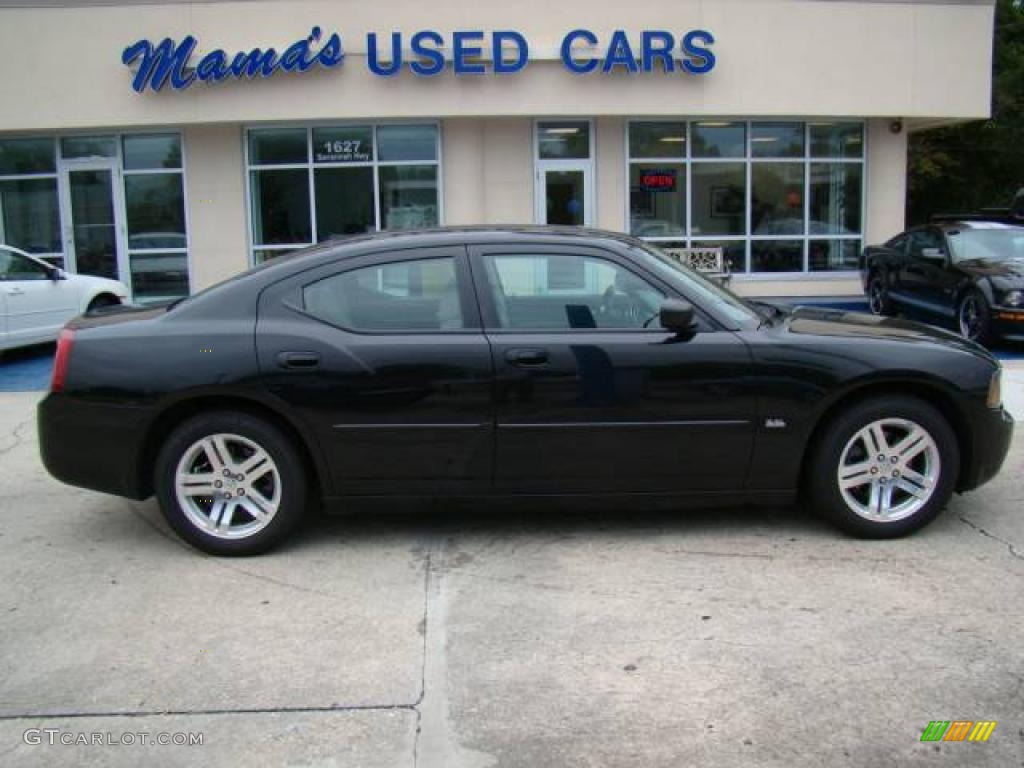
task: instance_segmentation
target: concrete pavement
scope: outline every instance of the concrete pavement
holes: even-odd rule
[[[1024,766],[1024,514],[1022,429],[1001,477],[979,491],[955,499],[942,518],[914,537],[892,542],[855,541],[796,511],[616,514],[556,513],[539,507],[508,514],[483,509],[313,520],[290,546],[259,559],[221,560],[195,553],[169,533],[154,502],[134,503],[62,486],[47,476],[37,457],[32,394],[4,394],[0,407],[0,765],[77,765],[558,766]],[[69,735],[203,733],[202,746],[25,744],[25,730],[49,728]],[[920,743],[921,731],[935,719],[998,720],[989,743]],[[1024,405],[1024,368],[1007,376],[1007,402]]]

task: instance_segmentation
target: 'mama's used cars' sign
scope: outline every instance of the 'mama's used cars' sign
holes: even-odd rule
[[[341,35],[336,32],[324,38],[321,27],[313,27],[309,36],[296,41],[280,53],[275,48],[256,48],[231,55],[221,49],[212,50],[194,61],[198,40],[190,34],[178,41],[166,38],[157,43],[143,38],[123,50],[122,62],[134,70],[132,86],[135,91],[161,90],[168,82],[173,90],[184,90],[198,81],[214,83],[230,79],[267,78],[278,72],[305,72],[318,66],[329,70],[343,65],[345,58]],[[391,32],[386,43],[374,32],[367,33],[366,66],[373,75],[393,77],[405,69],[418,76],[437,76],[450,67],[456,75],[513,74],[526,68],[530,57],[528,40],[517,31],[454,31],[448,40],[438,32],[426,30],[412,34],[405,50],[402,32]],[[588,29],[575,29],[563,36],[559,52],[560,63],[569,71],[576,74],[623,72],[627,73],[676,72],[693,75],[706,74],[715,68],[716,57],[710,48],[716,40],[708,30],[692,29],[679,37],[665,30],[644,30],[631,40],[624,30],[616,30],[606,42]],[[484,55],[484,42],[490,42],[491,58]]]

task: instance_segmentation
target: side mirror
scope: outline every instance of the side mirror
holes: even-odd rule
[[[921,249],[921,257],[929,261],[933,261],[945,263],[946,259],[946,254],[944,250],[940,248],[931,247],[927,247]]]
[[[55,266],[50,268],[49,275],[50,279],[55,282],[67,279],[67,274],[60,268]]]
[[[662,302],[659,312],[660,322],[663,328],[681,335],[693,336],[697,331],[698,325],[693,306],[687,302],[676,299],[667,299]]]

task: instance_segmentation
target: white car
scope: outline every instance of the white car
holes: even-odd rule
[[[55,340],[61,329],[70,319],[92,309],[122,303],[128,299],[128,289],[123,283],[109,279],[85,275],[73,275],[11,246],[0,244],[0,351]]]

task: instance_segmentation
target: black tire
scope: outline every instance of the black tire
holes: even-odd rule
[[[169,435],[158,453],[155,468],[155,491],[164,516],[170,526],[186,541],[202,551],[216,555],[244,556],[262,553],[281,543],[302,520],[307,505],[308,477],[300,454],[290,439],[271,423],[250,414],[231,411],[215,411],[198,415],[184,422]],[[271,488],[278,488],[278,508],[258,530],[233,538],[213,535],[192,518],[203,514],[205,505],[212,512],[213,499],[202,498],[187,512],[177,496],[175,481],[178,465],[201,439],[219,434],[237,436],[265,451],[277,473],[257,482],[271,482]],[[248,499],[242,499],[246,488],[239,482],[232,505],[232,519],[241,517],[241,524],[260,525],[260,521],[241,508],[241,504],[256,501],[251,487]],[[239,440],[235,448],[236,453],[246,449]],[[250,484],[259,473],[254,471],[250,476]],[[197,461],[206,461],[203,454]],[[239,464],[246,457],[240,455]],[[225,487],[222,492],[232,492]]]
[[[92,312],[99,309],[120,305],[120,301],[116,296],[109,294],[100,294],[92,299],[87,307],[86,312]]]
[[[964,337],[983,345],[988,346],[993,342],[991,311],[987,301],[980,291],[972,288],[964,293],[957,305],[957,321],[959,331]]]
[[[869,307],[873,314],[881,316],[890,316],[894,314],[894,308],[884,279],[880,274],[876,273],[869,279],[867,292]]]
[[[841,412],[828,423],[808,452],[809,460],[805,470],[804,492],[811,509],[850,533],[867,538],[895,538],[917,530],[933,520],[945,506],[955,488],[960,464],[960,450],[955,433],[947,420],[936,408],[916,398],[899,395],[883,395],[864,400]],[[866,443],[855,442],[855,436],[870,425],[883,420],[901,420],[919,426],[931,438],[934,448],[914,457],[909,465],[890,462],[896,451],[894,447],[905,434],[897,422],[882,428],[887,440],[891,437],[890,453],[884,463],[875,461],[877,456],[866,456],[862,463],[877,465],[856,474],[871,482],[848,491],[852,495],[859,495],[866,507],[871,504],[871,488],[875,482],[896,483],[890,471],[904,470],[904,485],[911,471],[923,471],[923,461],[934,461],[935,452],[939,461],[930,465],[938,471],[926,501],[911,512],[915,501],[901,488],[891,491],[897,517],[900,500],[908,499],[907,516],[896,519],[872,519],[858,512],[847,502],[840,488],[839,473],[840,465],[849,444],[853,467],[848,461],[845,465],[852,469],[862,461],[856,450],[866,447]]]

